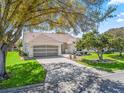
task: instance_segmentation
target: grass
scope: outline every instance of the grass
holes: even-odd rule
[[[124,70],[124,56],[120,57],[119,58],[118,53],[110,54],[104,54],[104,59],[108,60],[109,61],[104,63],[102,62],[94,62],[92,61],[98,59],[97,54],[95,53],[90,54],[92,55],[83,56],[81,57],[81,61],[78,61],[78,63],[92,67],[96,68],[97,69],[106,71],[110,72],[114,72],[118,70]]]
[[[8,73],[10,78],[6,80],[0,80],[0,89],[7,88],[18,87],[27,85],[39,83],[44,81],[45,79],[46,74],[46,70],[35,60],[21,60],[20,56],[19,56],[18,52],[8,52],[7,57],[7,64],[6,62],[7,71]]]

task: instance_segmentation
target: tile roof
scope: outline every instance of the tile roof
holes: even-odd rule
[[[68,34],[64,34],[50,33],[35,32],[28,32],[24,33],[24,41],[27,43],[33,42],[31,43],[35,42],[33,43],[43,43],[41,44],[48,43],[64,43],[71,44],[76,41],[76,38],[75,38]]]

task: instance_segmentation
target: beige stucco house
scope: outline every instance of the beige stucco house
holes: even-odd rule
[[[38,57],[51,56],[55,56],[67,53],[73,53],[74,49],[75,51],[75,46],[76,38],[68,34],[63,33],[65,34],[60,33],[62,34],[58,33],[60,34],[54,33],[49,33],[33,32],[26,32],[28,33],[24,33],[23,38],[23,51],[29,55],[29,57]]]

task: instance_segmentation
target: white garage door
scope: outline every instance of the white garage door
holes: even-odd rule
[[[33,49],[33,53],[34,57],[40,57],[53,56],[57,56],[58,54],[58,46],[44,45],[40,46],[34,46]]]

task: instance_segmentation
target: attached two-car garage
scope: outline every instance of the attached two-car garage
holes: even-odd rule
[[[69,53],[73,52],[74,48],[70,46],[74,46],[74,42],[77,40],[70,35],[68,34],[59,34],[53,33],[33,32],[27,32],[29,33],[24,33],[23,38],[23,51],[28,54],[28,56],[32,58],[33,57],[40,57],[55,56],[59,56],[57,55],[61,56],[63,52],[64,53]],[[64,48],[63,46],[64,43]]]
[[[58,46],[50,45],[39,45],[37,46],[33,46],[33,56],[36,57],[40,57],[53,56],[57,56],[58,54],[59,49]]]

